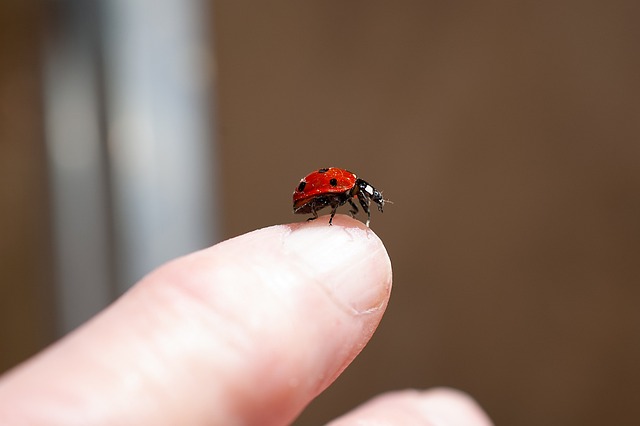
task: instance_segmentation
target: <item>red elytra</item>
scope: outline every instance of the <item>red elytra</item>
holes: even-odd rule
[[[382,212],[385,201],[380,192],[367,182],[359,178],[353,173],[344,169],[332,167],[320,169],[311,173],[302,179],[293,194],[293,211],[297,214],[312,214],[308,221],[318,219],[317,211],[328,206],[332,208],[329,224],[330,226],[338,208],[346,203],[350,204],[350,213],[353,218],[359,211],[352,198],[357,198],[367,216],[366,226],[370,225],[370,205],[372,201],[377,204],[378,210]]]

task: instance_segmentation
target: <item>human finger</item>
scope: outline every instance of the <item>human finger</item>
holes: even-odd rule
[[[283,424],[290,421],[348,365],[369,340],[385,310],[391,287],[391,263],[379,238],[363,224],[344,216],[337,216],[329,227],[324,217],[313,222],[270,227],[249,233],[174,261],[153,272],[93,320],[0,380],[0,424],[94,425],[107,424]]]

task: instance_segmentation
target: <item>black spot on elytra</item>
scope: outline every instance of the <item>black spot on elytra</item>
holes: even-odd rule
[[[325,173],[330,169],[326,168],[322,168],[317,171],[320,173]]]
[[[337,179],[333,178],[329,180],[329,182],[331,186],[337,186]]]
[[[297,189],[298,192],[302,192],[304,189],[306,185],[306,182],[305,181],[301,181],[299,184],[298,188]]]

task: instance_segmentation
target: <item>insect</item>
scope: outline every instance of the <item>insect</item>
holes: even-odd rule
[[[359,210],[352,198],[357,198],[367,216],[366,227],[370,225],[370,205],[372,200],[377,206],[379,211],[383,213],[384,200],[381,193],[368,183],[358,177],[353,173],[344,169],[332,167],[320,169],[311,173],[302,179],[293,193],[293,210],[295,214],[312,214],[308,221],[318,219],[318,211],[328,206],[332,209],[328,225],[332,225],[332,221],[338,208],[348,202],[351,207],[350,212],[351,216],[355,217]]]

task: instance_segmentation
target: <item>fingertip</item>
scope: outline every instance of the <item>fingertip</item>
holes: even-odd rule
[[[368,424],[385,425],[408,425],[423,424],[449,426],[491,426],[493,423],[475,401],[468,395],[458,390],[447,388],[436,388],[425,391],[410,389],[385,393],[374,398],[341,417],[330,423],[330,426],[347,426]]]
[[[337,303],[356,313],[365,313],[385,307],[390,295],[392,284],[392,270],[390,258],[383,243],[374,231],[361,222],[345,215],[336,215],[332,226],[328,226],[326,216],[308,223],[290,225],[292,230],[284,242],[284,252],[307,272],[310,280],[319,282],[326,287]]]
[[[244,312],[240,317],[234,317],[233,337],[246,334],[255,350],[249,350],[250,356],[261,355],[252,366],[249,358],[244,375],[235,377],[236,386],[255,390],[255,382],[262,383],[262,391],[249,397],[257,419],[266,416],[266,410],[255,412],[256,407],[267,407],[283,416],[292,408],[285,405],[293,402],[300,410],[314,397],[331,383],[364,347],[374,332],[387,306],[392,284],[391,262],[383,243],[373,231],[360,222],[346,216],[335,216],[333,227],[324,216],[315,221],[269,227],[240,236],[200,253],[201,259],[188,265],[201,264],[202,275],[186,284],[197,294],[217,312],[227,311],[226,317]],[[220,265],[215,271],[208,271],[213,263]],[[277,400],[264,393],[269,388]],[[208,282],[216,282],[211,286],[201,286]]]
[[[421,392],[422,408],[426,415],[439,417],[445,420],[445,425],[458,426],[468,425],[489,426],[493,424],[487,415],[476,401],[468,394],[464,392],[453,388],[444,387],[440,387]]]

